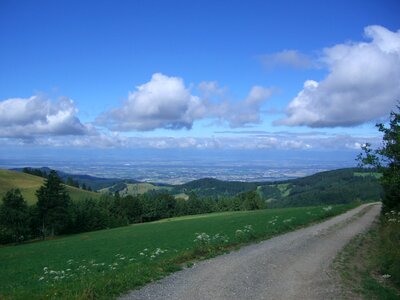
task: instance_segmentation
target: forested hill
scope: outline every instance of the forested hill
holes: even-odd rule
[[[224,181],[212,178],[202,178],[204,179],[195,180],[181,185],[175,186],[172,192],[177,194],[178,193],[188,193],[192,192],[196,193],[200,197],[212,197],[219,196],[217,197],[226,196],[233,196],[239,193],[256,189],[262,183],[252,182],[228,181]]]
[[[273,182],[229,182],[208,178],[197,180],[175,187],[172,191],[175,193],[189,193],[194,192],[200,197],[229,197],[237,195],[239,193],[257,189],[260,195],[264,199],[268,202],[270,207],[297,206],[310,205],[324,203],[344,203],[358,199],[365,201],[379,200],[381,196],[381,188],[378,180],[379,174],[373,170],[369,170],[357,168],[347,168],[323,172],[301,178],[283,181]]]
[[[317,205],[322,203],[327,204],[346,203],[354,200],[369,201],[376,201],[381,199],[382,193],[382,189],[378,179],[381,175],[371,170],[353,168],[322,172],[302,178],[295,179],[264,186],[260,188],[262,194],[270,203],[269,207],[283,207],[294,206]]]

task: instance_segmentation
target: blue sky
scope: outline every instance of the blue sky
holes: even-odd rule
[[[380,139],[373,124],[384,119],[400,98],[400,2],[381,1],[1,1],[0,6],[0,138],[5,148],[19,147],[27,150],[33,147],[56,148],[98,148],[279,149],[303,150],[322,149],[356,149],[366,141],[375,143]]]

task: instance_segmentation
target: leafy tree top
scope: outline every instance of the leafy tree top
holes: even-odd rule
[[[383,209],[385,211],[392,209],[400,209],[400,106],[397,107],[398,112],[391,111],[388,127],[381,123],[376,125],[379,131],[383,133],[382,144],[380,148],[372,149],[370,144],[366,144],[362,148],[364,152],[358,155],[358,159],[362,165],[368,165],[376,167],[383,174],[381,181],[384,192]]]

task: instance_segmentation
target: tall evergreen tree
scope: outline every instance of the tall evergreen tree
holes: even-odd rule
[[[44,238],[48,233],[52,236],[62,231],[65,227],[67,225],[70,212],[69,210],[71,202],[70,198],[61,180],[55,171],[51,171],[43,186],[40,187],[36,194],[38,200],[37,205],[42,222],[42,233]]]
[[[29,230],[29,218],[28,207],[26,202],[21,194],[19,189],[13,189],[9,190],[3,198],[3,202],[0,207],[0,224],[6,229],[8,233],[12,235],[14,241],[19,242],[24,240]]]

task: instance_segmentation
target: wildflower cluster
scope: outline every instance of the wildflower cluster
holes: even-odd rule
[[[327,212],[331,211],[333,207],[329,205],[329,206],[321,208],[325,211],[326,212]]]
[[[283,220],[283,223],[288,223],[292,222],[295,218],[294,217],[287,219]]]
[[[203,232],[204,233],[196,233],[196,238],[194,240],[195,243],[202,244],[209,244],[210,242],[210,236],[207,234]]]
[[[66,263],[67,267],[63,269],[56,269],[45,266],[43,269],[43,273],[38,276],[38,281],[52,285],[58,282],[69,280],[78,280],[83,276],[90,274],[96,274],[105,275],[127,266],[131,264],[136,263],[138,259],[134,257],[131,257],[117,253],[109,263],[103,262],[97,262],[93,260],[88,261],[85,259],[78,261],[71,259],[67,260]],[[167,252],[169,250],[158,248],[153,251],[146,249],[139,253],[139,256],[143,256],[144,258],[152,260]]]
[[[275,216],[271,219],[273,220],[268,221],[268,223],[274,226],[275,226],[278,220],[279,216]]]
[[[58,270],[47,267],[43,267],[43,274],[41,274],[38,280],[44,283],[48,284],[52,284],[63,281],[77,279],[88,274],[93,273],[98,273],[105,274],[107,267],[105,263],[97,263],[93,260],[87,263],[85,259],[80,262],[78,262],[71,259],[67,261],[67,268]],[[114,266],[109,265],[110,270],[112,270]]]
[[[229,243],[229,239],[227,235],[217,233],[217,234],[214,235],[211,240],[212,244],[217,245],[215,246],[222,245],[228,243]]]
[[[208,235],[209,234],[202,232],[204,233],[196,233],[196,236],[194,240],[195,246],[194,250],[200,254],[211,252],[214,250],[220,249],[224,247],[224,245],[228,243],[229,239],[226,235],[218,233],[212,236]]]
[[[236,238],[240,241],[246,241],[250,240],[250,239],[255,237],[254,230],[252,226],[253,225],[245,225],[243,229],[240,229],[236,230],[235,235]]]
[[[386,218],[389,223],[400,223],[400,211],[398,212],[394,211],[396,210],[391,210],[390,212],[386,212],[385,215]]]
[[[47,267],[44,267],[43,270],[43,274],[39,279],[39,281],[45,281],[45,282],[62,280],[66,278],[69,278],[74,276],[74,274],[70,272],[72,271],[72,270],[68,268],[65,270],[52,270]]]

